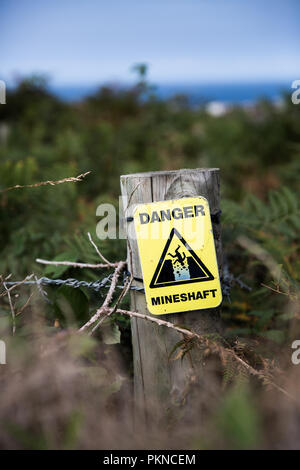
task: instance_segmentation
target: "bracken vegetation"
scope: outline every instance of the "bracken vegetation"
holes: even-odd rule
[[[300,157],[300,107],[291,103],[289,96],[283,96],[280,106],[264,100],[251,107],[232,106],[223,116],[212,116],[202,107],[191,107],[183,95],[162,102],[142,74],[136,86],[126,89],[106,86],[79,103],[66,103],[52,95],[44,78],[34,77],[23,81],[7,95],[7,105],[0,107],[0,203],[1,221],[0,244],[0,338],[7,344],[7,365],[1,367],[0,444],[1,448],[139,448],[298,448],[300,435],[300,402],[297,392],[300,381],[300,366],[291,364],[292,342],[300,338],[299,318],[300,272],[299,243],[300,221],[299,185]],[[82,286],[75,289],[69,285],[8,284],[13,281],[34,280],[43,276],[53,279],[73,278],[88,282],[103,281],[110,275],[109,281],[129,285],[125,273],[126,244],[124,240],[105,240],[98,243],[104,262],[95,248],[96,208],[101,203],[118,204],[120,173],[218,166],[221,172],[222,236],[227,268],[232,279],[230,295],[223,300],[224,337],[199,336],[181,326],[182,339],[170,352],[170,360],[181,360],[193,348],[200,348],[205,365],[205,380],[190,382],[165,422],[152,429],[132,421],[134,408],[130,322],[129,293],[120,289],[93,290]],[[35,263],[36,257],[57,262],[52,264]],[[100,318],[101,322],[91,335],[91,329]],[[78,263],[102,266],[77,267]]]

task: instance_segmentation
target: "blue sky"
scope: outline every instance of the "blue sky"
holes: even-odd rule
[[[150,66],[149,78],[155,82],[175,82],[270,81],[291,81],[300,77],[300,0],[84,0],[0,0],[0,78],[8,80],[19,75],[26,75],[35,72],[46,72],[56,84],[86,84],[107,81],[127,81],[133,78],[130,68],[134,63],[145,62]]]

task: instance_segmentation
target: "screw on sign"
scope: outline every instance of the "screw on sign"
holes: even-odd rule
[[[200,196],[138,205],[134,214],[134,219],[140,260],[142,269],[144,285],[148,310],[153,314],[159,315],[186,311],[215,308],[221,304],[222,296],[208,200]]]

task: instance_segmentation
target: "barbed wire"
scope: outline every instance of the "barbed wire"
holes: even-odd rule
[[[98,291],[103,288],[110,288],[110,282],[112,278],[112,274],[102,279],[91,282],[79,280],[74,278],[60,279],[51,279],[46,277],[42,277],[38,279],[26,281],[6,281],[6,285],[10,286],[19,285],[17,284],[26,285],[46,285],[59,287],[62,286],[66,286],[74,288],[86,288]],[[144,292],[144,288],[136,286],[130,286],[131,290],[135,290],[137,291]],[[124,289],[124,285],[117,285],[116,287],[120,289]]]
[[[54,287],[66,286],[74,288],[86,288],[94,290],[98,292],[102,289],[110,287],[113,274],[108,275],[110,276],[94,281],[84,281],[73,278],[61,279],[51,279],[47,277],[35,278],[34,280],[20,281],[6,281],[6,286],[23,285],[37,285],[40,289],[41,285],[48,286],[56,286]],[[241,288],[249,291],[253,290],[241,280],[239,276],[237,277],[230,273],[227,264],[225,264],[223,270],[222,289],[222,293],[230,302],[230,293],[232,286],[235,282]],[[123,284],[115,286],[119,289],[124,289],[125,283],[130,273],[126,271],[123,277]],[[145,292],[144,287],[140,287],[132,284],[129,289],[131,290],[143,293]],[[133,278],[142,283],[144,280]],[[46,294],[44,290],[40,293]]]

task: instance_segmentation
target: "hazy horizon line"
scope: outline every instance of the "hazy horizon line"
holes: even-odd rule
[[[166,85],[170,86],[205,85],[235,85],[270,84],[287,85],[291,86],[292,82],[296,79],[296,77],[283,79],[284,78],[255,78],[247,79],[243,78],[225,79],[184,79],[175,80],[169,79],[156,80],[146,79],[147,84],[154,86]],[[57,81],[48,76],[44,73],[34,73],[30,74],[22,75],[13,79],[5,79],[0,75],[1,79],[3,79],[8,87],[13,88],[18,85],[21,81],[37,77],[45,78],[46,83],[49,87],[90,86],[88,87],[108,85],[133,86],[140,81],[137,79],[123,79],[119,78],[103,79],[87,81],[84,80],[80,81]]]

